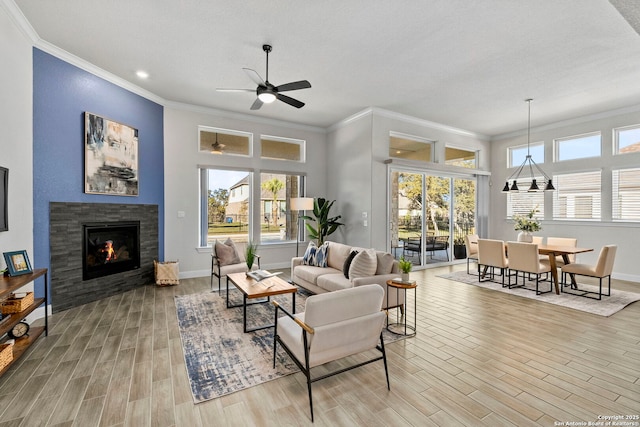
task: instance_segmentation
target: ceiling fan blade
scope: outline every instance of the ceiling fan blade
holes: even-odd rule
[[[307,80],[303,80],[301,81],[292,82],[285,84],[281,85],[275,88],[278,92],[288,91],[309,88],[311,88],[311,84]]]
[[[279,93],[276,94],[277,99],[286,103],[294,107],[299,108],[303,107],[306,104],[298,100]]]
[[[255,93],[255,89],[242,89],[224,88],[216,88],[216,91],[221,92],[250,92]]]
[[[250,109],[253,110],[257,110],[261,108],[263,104],[263,102],[258,98],[256,98],[256,99],[252,105]]]
[[[265,82],[255,70],[247,68],[243,68],[243,69],[250,79],[255,83],[260,86],[266,86]]]

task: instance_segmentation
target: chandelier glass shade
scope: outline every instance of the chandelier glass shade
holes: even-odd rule
[[[506,181],[505,185],[502,190],[502,192],[519,192],[520,190],[517,183],[524,171],[524,177],[529,177],[531,182],[530,186],[526,191],[530,192],[545,191],[551,191],[555,190],[551,179],[533,159],[530,153],[530,138],[531,116],[531,101],[534,99],[528,99],[524,100],[528,103],[528,116],[527,139],[527,154],[524,161],[522,163]],[[536,176],[542,176],[544,179],[544,183],[540,186],[538,185]],[[512,181],[511,185],[508,184]]]

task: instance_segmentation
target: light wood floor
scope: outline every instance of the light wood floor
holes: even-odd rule
[[[463,267],[459,265],[411,273],[418,282],[418,336],[387,345],[392,390],[387,392],[382,365],[377,363],[313,384],[316,426],[354,425],[371,426],[555,426],[557,422],[597,421],[599,416],[640,415],[640,301],[608,318],[592,315],[442,279],[435,276]],[[0,426],[252,426],[311,425],[304,376],[299,373],[194,406],[189,389],[175,313],[174,295],[208,291],[209,279],[188,279],[175,288],[149,286],[52,316],[49,337],[40,339],[25,357],[0,379]],[[615,281],[612,287],[640,292],[640,284]]]

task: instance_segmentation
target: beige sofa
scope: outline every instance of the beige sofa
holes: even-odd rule
[[[291,276],[293,283],[308,290],[313,293],[318,294],[370,284],[378,284],[384,289],[385,293],[383,301],[383,307],[394,307],[404,303],[404,294],[400,292],[400,300],[397,302],[396,292],[392,291],[389,295],[389,300],[387,305],[387,290],[386,281],[400,277],[399,262],[389,253],[375,250],[376,258],[376,269],[374,274],[370,276],[347,278],[343,271],[344,264],[352,249],[361,252],[368,248],[359,248],[335,242],[328,242],[327,267],[321,267],[303,264],[303,257],[294,257],[291,262]]]

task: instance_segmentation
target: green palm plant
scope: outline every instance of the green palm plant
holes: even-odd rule
[[[342,217],[339,215],[332,217],[329,216],[331,208],[336,201],[329,201],[323,198],[315,198],[314,201],[313,217],[308,215],[301,216],[302,219],[306,221],[310,221],[314,223],[305,222],[306,228],[311,239],[316,239],[319,246],[323,244],[326,237],[335,232],[338,228],[344,224],[338,221]]]

